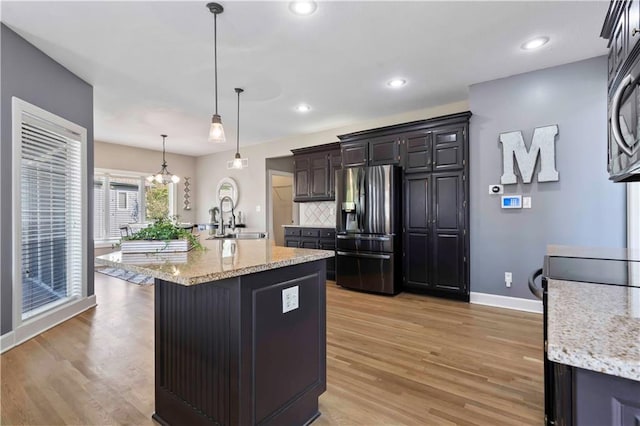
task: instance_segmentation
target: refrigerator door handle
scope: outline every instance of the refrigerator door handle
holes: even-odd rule
[[[374,259],[388,260],[391,259],[391,255],[381,254],[371,254],[352,252],[336,251],[336,255],[355,257]]]

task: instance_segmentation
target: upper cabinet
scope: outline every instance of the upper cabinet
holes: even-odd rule
[[[368,151],[369,145],[367,141],[356,141],[358,142],[344,143],[342,144],[341,149],[342,163],[343,167],[353,167],[364,166],[368,165]]]
[[[470,113],[466,112],[430,119],[338,136],[341,141],[343,167],[349,167],[383,165],[398,165],[402,167],[405,173],[458,170],[463,168],[465,164],[465,142],[468,136],[468,121]]]
[[[341,167],[340,147],[338,143],[333,143],[312,147],[292,150],[294,157],[294,184],[295,190],[294,201],[298,202],[319,201],[330,201],[335,199],[334,183],[335,169]]]
[[[640,110],[639,106],[640,98],[640,38],[640,0],[629,0],[625,1],[611,1],[601,32],[601,37],[607,39],[609,48],[608,61],[608,113],[607,117],[608,127],[608,168],[610,179],[616,182],[640,181],[640,133],[638,126],[640,119]]]

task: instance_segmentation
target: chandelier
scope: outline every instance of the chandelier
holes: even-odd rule
[[[146,178],[148,182],[166,185],[170,183],[177,183],[181,180],[177,175],[173,175],[167,168],[167,165],[165,157],[165,140],[168,135],[162,134],[161,136],[163,139],[163,160],[160,171],[154,175],[151,175]]]

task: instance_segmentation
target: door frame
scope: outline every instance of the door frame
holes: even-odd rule
[[[292,200],[295,195],[295,189],[293,185],[295,185],[294,178],[294,173],[271,169],[267,169],[267,189],[265,223],[265,227],[268,231],[270,238],[275,240],[275,236],[273,228],[273,211],[272,186],[273,176],[281,176],[290,177],[292,180]],[[292,201],[292,212],[293,224],[299,224],[299,207],[298,203]]]

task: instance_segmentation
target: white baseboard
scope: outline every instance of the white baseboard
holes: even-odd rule
[[[15,345],[15,334],[13,331],[9,331],[11,332],[6,333],[1,336],[0,337],[0,353],[3,353],[8,350],[14,347]]]
[[[94,294],[85,298],[77,301],[73,303],[67,304],[46,314],[27,321],[14,330],[5,334],[0,337],[0,353],[2,353],[71,318],[91,308],[96,306],[96,298]]]
[[[543,308],[542,301],[536,300],[489,294],[474,292],[470,292],[470,303],[504,308],[535,313],[543,313]]]

